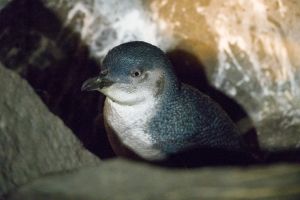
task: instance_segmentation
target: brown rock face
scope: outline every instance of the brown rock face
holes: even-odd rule
[[[295,148],[300,146],[300,138],[299,134],[300,126],[299,116],[300,112],[300,92],[299,88],[300,82],[299,72],[300,66],[300,59],[297,54],[300,50],[300,38],[298,33],[300,28],[299,17],[300,2],[296,1],[268,1],[264,0],[246,1],[231,0],[227,1],[209,0],[201,0],[197,1],[187,0],[180,1],[166,0],[164,1],[150,1],[150,5],[154,13],[166,22],[173,33],[180,41],[177,47],[192,54],[200,60],[204,65],[209,82],[243,106],[254,122],[258,132],[260,142],[262,147],[269,150]]]

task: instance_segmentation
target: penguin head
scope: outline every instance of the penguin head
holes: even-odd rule
[[[134,105],[152,98],[157,98],[162,94],[163,94],[167,87],[172,82],[177,82],[169,60],[162,50],[148,43],[139,41],[135,41],[122,44],[110,50],[104,59],[101,70],[100,75],[97,77],[89,79],[83,83],[82,90],[98,90],[116,103],[128,105]]]

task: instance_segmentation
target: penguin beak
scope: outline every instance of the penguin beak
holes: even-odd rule
[[[111,86],[114,82],[105,78],[102,78],[98,76],[98,77],[91,78],[87,80],[82,84],[81,91],[90,91],[102,89],[102,88]]]

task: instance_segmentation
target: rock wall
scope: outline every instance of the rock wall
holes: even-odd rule
[[[33,91],[26,81],[21,79],[16,73],[4,68],[0,63],[0,108],[1,112],[0,117],[0,187],[0,196],[17,187],[44,175],[57,172],[72,170],[85,166],[89,166],[98,165],[100,162],[97,157],[92,155],[82,147],[81,143],[77,140],[69,128],[66,127],[60,119],[52,114]]]
[[[10,0],[0,0],[0,9],[4,7],[9,1]]]
[[[189,170],[168,170],[146,165],[142,165],[122,160],[116,160],[107,162],[98,167],[82,169],[78,171],[43,178],[36,181],[21,188],[15,193],[10,196],[9,200],[49,200],[53,199],[60,200],[97,200],[102,199],[127,200],[141,200],[156,199],[175,200],[198,199],[242,199],[267,200],[271,199],[282,200],[295,200],[299,199],[300,192],[299,187],[299,167],[295,165],[280,165],[273,167],[250,167],[246,169],[234,168],[213,168]]]
[[[300,5],[299,1],[278,1],[256,0],[251,1],[237,0],[222,1],[214,0],[202,0],[196,1],[186,0],[180,1],[167,0],[163,1],[151,1],[150,6],[155,13],[168,24],[171,31],[180,41],[176,48],[181,48],[195,55],[204,63],[208,78],[211,84],[233,98],[244,107],[251,117],[258,131],[261,146],[266,149],[279,149],[298,148],[300,144],[299,132],[300,128],[300,94],[299,90],[300,80],[299,74],[300,64],[298,53],[300,49],[300,38],[298,33],[300,28],[299,17],[299,11]]]
[[[134,0],[126,0],[122,1],[114,0],[109,1],[101,0],[78,0],[74,1],[60,0],[51,1],[43,0],[45,6],[56,13],[66,26],[71,26],[76,32],[80,34],[82,41],[88,45],[93,55],[100,59],[103,58],[109,49],[124,42],[134,40],[144,40],[160,47],[165,50],[169,49],[174,46],[175,41],[170,32],[166,30],[167,27],[164,21],[157,19],[156,16],[151,13],[146,1]]]
[[[80,90],[82,82],[88,78],[96,75],[99,71],[97,60],[90,58],[90,54],[88,48],[81,39],[81,36],[75,31],[71,25],[67,26],[60,16],[55,14],[55,10],[51,10],[44,5],[41,1],[31,0],[17,0],[12,2],[0,11],[0,41],[1,45],[0,50],[0,59],[6,67],[20,74],[23,78],[27,80],[51,111],[60,117],[64,122],[70,128],[89,150],[102,157],[106,157],[111,154],[103,128],[101,125],[101,115],[97,116],[101,107],[102,96],[95,93],[83,94]],[[58,7],[62,9],[66,9],[69,7]],[[57,2],[57,6],[62,5]]]

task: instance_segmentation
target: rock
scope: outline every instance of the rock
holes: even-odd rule
[[[1,171],[0,176],[0,197],[4,194],[13,189],[46,174],[62,171],[71,170],[84,166],[90,166],[97,165],[101,162],[94,156],[86,150],[73,134],[70,129],[66,127],[60,119],[49,111],[25,80],[23,80],[16,74],[0,65],[0,89],[1,93],[0,98],[0,157],[0,166]]]
[[[62,0],[41,0],[46,7],[53,12],[63,21],[65,25],[70,27],[80,35],[82,41],[84,41],[89,47],[93,55],[101,59],[110,49],[124,42],[132,40],[143,40],[158,46],[165,50],[172,48],[176,42],[172,36],[171,38],[171,33],[166,30],[166,27],[163,21],[159,21],[151,12],[146,2],[135,0],[124,0],[121,2],[117,0],[106,1],[84,0],[76,0],[72,1]],[[133,19],[136,23],[131,23]]]
[[[193,55],[202,62],[208,79],[212,85],[232,98],[244,108],[252,120],[257,131],[260,144],[262,148],[269,151],[295,149],[300,147],[300,138],[298,133],[300,129],[300,75],[300,57],[296,56],[300,50],[299,42],[300,38],[298,33],[300,29],[299,16],[300,1],[275,1],[255,0],[251,1],[229,0],[225,2],[217,0],[202,0],[196,1],[186,0],[180,1],[168,0],[166,1],[150,1],[152,12],[156,13],[160,19],[165,21],[169,28],[178,39],[180,43],[175,47]],[[230,105],[226,105],[228,109],[233,109]]]
[[[1,10],[4,6],[5,8],[5,6],[8,2],[8,0],[0,0],[0,8]]]
[[[63,4],[55,2],[56,9],[51,9],[47,7],[39,0],[15,0],[6,6],[0,13],[0,40],[1,44],[0,51],[0,59],[6,67],[20,74],[23,78],[27,80],[48,107],[50,111],[59,116],[89,150],[103,158],[108,157],[112,155],[101,120],[101,115],[98,116],[101,103],[104,97],[96,93],[84,93],[80,91],[81,84],[88,78],[94,76],[99,73],[99,67],[96,60],[91,58],[88,48],[82,40],[80,35],[74,31],[72,26],[66,24],[66,20],[56,15],[59,9],[65,14],[68,12],[64,9],[72,9],[66,5],[72,4],[76,1],[67,1]],[[48,1],[52,5],[54,1]]]
[[[45,200],[49,199],[64,200],[93,200],[108,199],[115,200],[120,199],[124,200],[163,199],[169,200],[202,199],[260,199],[295,200],[300,198],[300,170],[298,166],[294,165],[286,165],[266,166],[243,168],[206,168],[190,170],[180,170],[176,169],[170,170],[130,162],[121,160],[109,161],[98,167],[81,169],[70,173],[58,174],[42,178],[22,187],[9,196],[8,200]]]

